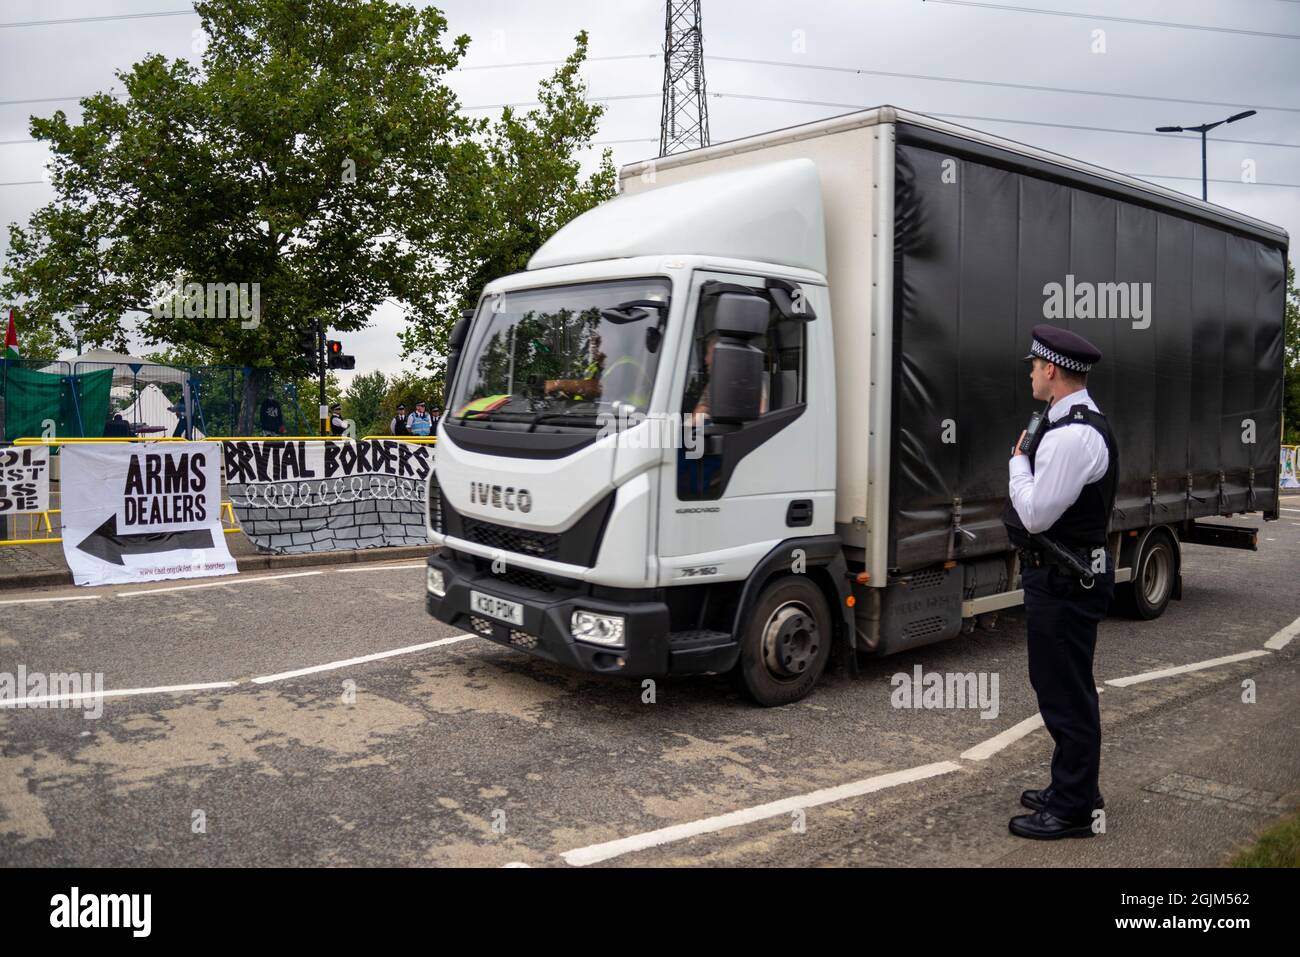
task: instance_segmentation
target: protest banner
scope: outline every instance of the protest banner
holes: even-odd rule
[[[237,574],[237,567],[229,552],[221,524],[220,452],[210,443],[151,443],[139,445],[116,444],[70,445],[62,450],[63,553],[78,586]]]
[[[44,446],[0,448],[0,515],[16,515],[43,512],[49,509],[49,448]]]
[[[300,553],[428,543],[425,519],[428,475],[434,464],[431,446],[393,440],[339,440],[320,441],[226,440],[222,444],[228,494],[243,532],[260,548],[279,553]]]

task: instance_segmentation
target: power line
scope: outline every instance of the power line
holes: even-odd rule
[[[451,72],[459,72],[533,66],[552,66],[561,65],[568,61],[562,59],[523,61],[506,63],[463,66],[454,68]],[[601,62],[634,59],[659,59],[663,54],[655,53],[610,55],[602,56],[590,56],[585,58],[583,62]]]
[[[1260,182],[1249,183],[1233,179],[1220,179],[1210,178],[1208,182],[1233,185],[1277,187],[1278,188],[1295,188],[1300,189],[1300,183]],[[1198,182],[1202,181],[1201,177],[1178,176],[1159,174],[1143,174],[1127,174],[1140,179],[1163,179],[1184,180]],[[1300,2],[1300,0],[1290,0],[1290,2]]]
[[[1124,129],[974,115],[946,113],[930,113],[937,117],[1055,128],[1126,135],[1169,138],[1170,134]],[[863,104],[731,93],[709,92],[708,97],[725,98],[859,110],[874,108]],[[465,110],[484,110],[541,106],[541,101],[514,101],[512,102],[464,106]],[[661,93],[629,94],[586,98],[587,102],[603,103],[627,100],[658,99]],[[1300,144],[1279,143],[1222,138],[1215,138],[1217,143],[1296,149],[1300,149]],[[33,143],[37,140],[14,140],[7,143]],[[0,101],[1,105],[25,101]]]
[[[1282,112],[1300,113],[1300,107],[1214,101],[1039,85],[904,72],[877,70],[866,68],[715,55],[710,55],[710,61],[730,62],[809,70],[927,81],[1063,94],[1229,108],[1243,107]],[[559,65],[564,63],[563,58],[456,67],[452,72],[473,71]],[[586,62],[604,62],[637,59],[657,59],[661,53],[626,54],[587,58]],[[86,95],[0,101],[0,106],[77,100],[84,99]],[[489,107],[469,107],[475,109]]]
[[[1113,128],[1107,128],[1079,125],[951,113],[929,113],[925,115],[936,117],[1005,123],[1129,135],[1168,138],[1170,134]],[[710,96],[739,99],[841,108],[859,110],[873,108],[859,104],[762,96],[750,94],[710,93]],[[1277,143],[1216,138],[1215,143],[1225,143],[1296,149],[1300,149],[1300,144]]]
[[[980,0],[927,0],[931,3],[979,8],[1008,12],[1048,15],[1072,18],[1125,23],[1137,25],[1166,27],[1198,31],[1295,40],[1300,40],[1300,35],[1261,31],[1252,31],[1233,28],[1217,27],[1168,21],[1146,20],[1096,14],[1042,9],[984,2]]]
[[[128,14],[97,16],[31,21],[0,23],[0,29],[69,24],[165,17],[183,15],[198,15],[194,9],[181,10],[150,12]]]
[[[877,70],[862,68],[800,63],[785,61],[722,56],[711,54],[709,60],[816,70],[827,72],[841,72],[885,77],[955,83],[1015,89],[1039,92],[1047,92],[1115,98],[1234,108],[1247,107],[1285,112],[1300,112],[1300,107],[1262,106],[1250,103],[1234,103],[1090,90],[942,76]]]
[[[0,106],[6,106],[67,101],[84,99],[90,96],[100,95],[96,93],[82,96],[61,96],[41,98],[0,101]],[[123,94],[109,94],[116,97]]]

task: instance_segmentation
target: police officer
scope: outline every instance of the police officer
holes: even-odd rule
[[[1087,390],[1087,375],[1102,353],[1084,338],[1067,330],[1043,324],[1034,327],[1028,356],[1034,399],[1051,403],[1036,442],[1028,455],[1022,448],[1024,433],[1012,449],[1008,503],[1002,519],[1020,554],[1028,636],[1028,669],[1043,720],[1055,744],[1049,787],[1024,791],[1020,802],[1034,813],[1011,818],[1008,829],[1020,837],[1039,839],[1092,836],[1093,811],[1105,806],[1098,787],[1101,735],[1098,696],[1092,672],[1097,626],[1108,610],[1114,590],[1114,569],[1106,548],[1108,524],[1115,498],[1118,455],[1108,423]],[[1052,543],[1078,560],[1072,561]]]

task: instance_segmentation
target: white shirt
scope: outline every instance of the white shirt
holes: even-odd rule
[[[1107,473],[1109,454],[1103,437],[1096,429],[1086,426],[1065,426],[1049,429],[1040,440],[1032,471],[1028,455],[1012,456],[1009,465],[1009,489],[1011,501],[1025,529],[1032,534],[1040,533],[1051,527],[1077,498],[1085,485],[1099,480]],[[1048,413],[1048,420],[1055,425],[1074,405],[1082,404],[1097,412],[1101,412],[1084,388],[1053,402]]]

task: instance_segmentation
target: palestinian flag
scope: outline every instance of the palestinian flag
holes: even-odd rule
[[[8,360],[17,360],[20,356],[16,328],[13,309],[10,309],[7,330],[5,340],[5,347],[4,358]]]

